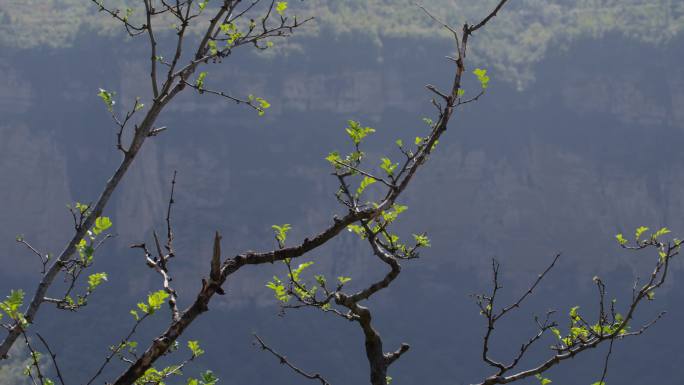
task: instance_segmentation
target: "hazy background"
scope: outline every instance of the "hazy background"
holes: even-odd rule
[[[468,295],[488,290],[491,257],[501,260],[506,300],[516,297],[558,251],[564,256],[535,297],[495,333],[495,355],[506,360],[534,331],[533,315],[557,308],[562,321],[569,307],[580,303],[584,312],[595,311],[596,295],[591,279],[597,274],[607,282],[609,295],[625,303],[635,276],[645,276],[657,255],[622,253],[613,239],[617,231],[631,234],[636,226],[669,226],[676,235],[684,233],[684,78],[684,1],[517,0],[471,41],[473,67],[488,67],[492,80],[488,95],[458,112],[433,157],[400,201],[410,207],[398,226],[404,234],[427,231],[433,246],[418,260],[405,263],[403,273],[393,286],[369,302],[388,351],[407,341],[413,349],[392,367],[393,384],[470,384],[492,373],[480,361],[484,321]],[[178,169],[176,204],[174,208],[177,256],[171,267],[182,305],[188,305],[207,273],[213,230],[222,232],[224,255],[274,248],[271,224],[291,223],[293,241],[314,234],[342,210],[333,198],[336,186],[324,157],[332,150],[348,150],[343,127],[350,118],[378,129],[368,143],[371,158],[392,153],[396,138],[409,142],[427,130],[420,119],[433,113],[425,83],[448,87],[453,67],[444,57],[454,51],[449,37],[406,0],[290,2],[291,13],[319,16],[316,23],[270,53],[257,54],[246,48],[208,71],[207,85],[237,94],[262,96],[274,105],[264,117],[210,95],[187,94],[173,102],[158,121],[170,129],[148,142],[107,208],[117,237],[99,251],[93,271],[108,271],[110,279],[79,313],[64,313],[44,305],[34,327],[49,339],[69,380],[81,384],[133,323],[128,311],[148,293],[161,287],[159,278],[127,244],[150,240],[152,229],[162,229],[171,174]],[[0,0],[0,231],[0,295],[21,287],[30,294],[41,274],[38,259],[14,241],[19,233],[43,252],[60,253],[73,228],[66,204],[94,200],[121,157],[115,148],[115,128],[96,92],[100,87],[116,91],[121,106],[129,106],[136,95],[149,100],[146,41],[130,39],[85,0]],[[253,331],[302,367],[323,374],[335,385],[365,383],[368,371],[358,326],[311,310],[289,312],[283,319],[266,283],[282,266],[246,268],[228,280],[226,297],[216,297],[180,342],[199,338],[207,354],[185,373],[191,375],[209,367],[227,384],[305,383],[250,344]],[[670,281],[654,302],[643,305],[640,320],[649,319],[665,308],[670,314],[644,336],[617,344],[606,384],[680,384],[682,304],[681,260],[675,260]],[[384,275],[384,269],[355,236],[345,234],[306,258],[316,260],[315,272],[353,277],[352,284],[361,286]],[[605,346],[548,373],[554,384],[587,385],[599,379]],[[424,5],[454,23],[473,21],[494,2],[429,0]],[[139,340],[158,335],[167,325],[166,313],[144,327]],[[537,359],[548,354],[548,340],[539,344]],[[464,87],[475,92],[478,86],[472,77]],[[7,375],[0,384],[19,385]],[[115,366],[108,380],[123,369]],[[169,357],[181,361],[184,352]]]

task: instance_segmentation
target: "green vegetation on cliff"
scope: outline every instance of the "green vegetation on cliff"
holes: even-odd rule
[[[521,0],[505,11],[508,16],[499,19],[476,37],[484,41],[473,51],[477,61],[486,61],[489,67],[497,71],[499,78],[507,78],[522,85],[533,79],[531,66],[544,58],[550,47],[563,47],[581,38],[599,38],[608,34],[620,35],[641,43],[666,44],[684,30],[684,2],[673,0]],[[291,8],[299,15],[315,15],[318,21],[303,32],[309,36],[327,33],[339,36],[349,34],[364,35],[380,46],[385,39],[398,38],[411,38],[415,41],[431,38],[435,40],[449,38],[448,33],[437,26],[416,7],[411,0],[338,0],[334,1],[308,0],[292,4]],[[97,6],[85,0],[25,0],[0,3],[0,46],[30,48],[38,46],[59,48],[71,45],[81,29],[92,29],[105,36],[121,32],[111,17],[87,17],[97,11]],[[472,20],[494,4],[492,0],[430,0],[422,2],[426,7],[449,23],[456,25]],[[107,0],[104,4],[120,6],[122,10],[129,6],[134,7],[137,2],[129,0]],[[133,11],[132,19],[141,12]]]

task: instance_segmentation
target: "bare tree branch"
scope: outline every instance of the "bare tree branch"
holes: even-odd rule
[[[217,30],[217,24],[239,1],[223,0],[223,5],[217,12],[204,33],[205,38],[198,44],[194,59],[185,64],[181,70],[177,70],[182,55],[186,31],[189,22],[198,15],[191,12],[192,1],[183,2],[176,1],[175,7],[163,2],[165,8],[161,10],[154,10],[149,0],[145,0],[146,24],[142,26],[135,26],[128,21],[128,13],[122,15],[120,10],[107,8],[102,0],[91,0],[97,5],[99,10],[105,12],[123,24],[131,36],[137,36],[147,31],[150,42],[150,57],[153,62],[158,57],[156,38],[152,30],[152,17],[161,15],[168,12],[179,18],[180,24],[177,35],[173,60],[169,63],[167,77],[160,89],[154,90],[156,67],[152,64],[151,75],[155,97],[141,121],[136,126],[130,143],[126,149],[121,140],[124,128],[131,117],[138,109],[138,103],[121,121],[113,114],[119,128],[117,135],[117,147],[123,155],[122,161],[105,185],[99,197],[93,205],[89,205],[88,214],[79,220],[75,217],[75,233],[62,252],[54,259],[43,275],[24,314],[26,321],[32,323],[42,303],[46,301],[48,291],[57,276],[72,259],[78,243],[85,237],[87,232],[94,224],[96,219],[101,216],[110,198],[127,172],[148,137],[156,136],[163,129],[155,127],[155,122],[166,105],[185,88],[188,78],[204,63],[213,58],[226,55],[231,51],[231,47],[206,55],[208,43]],[[287,36],[310,19],[288,23],[282,17],[280,23],[271,29],[264,24],[264,30],[259,33],[240,40],[239,44],[253,44],[258,46],[258,42],[266,38]],[[9,333],[0,343],[0,359],[7,358],[7,354],[21,333],[21,329],[17,323],[9,327]]]
[[[331,384],[318,373],[311,374],[304,371],[293,364],[284,356],[274,350],[270,347],[256,334],[254,334],[255,339],[261,349],[270,353],[274,356],[278,358],[280,363],[288,367],[298,374],[308,379],[314,380],[318,380],[322,385],[329,385]]]
[[[58,364],[56,359],[56,355],[51,349],[45,339],[38,333],[36,333],[36,334],[48,352],[51,359],[57,375],[59,380],[62,385],[65,385],[65,382],[61,373],[61,371]]]

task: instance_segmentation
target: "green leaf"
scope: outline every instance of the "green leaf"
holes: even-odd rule
[[[417,246],[424,247],[431,247],[430,241],[428,237],[424,234],[412,234],[416,242]]]
[[[288,302],[290,298],[281,280],[277,276],[273,276],[273,281],[267,282],[266,286],[274,291],[274,296],[275,294],[276,299],[284,303]]]
[[[124,22],[127,22],[130,17],[133,13],[134,12],[132,8],[126,8],[125,13],[125,14],[122,19],[123,19]]]
[[[638,241],[643,234],[643,233],[649,230],[649,228],[644,226],[640,226],[640,227],[636,229],[635,234],[635,239]]]
[[[659,256],[661,261],[664,262],[668,256],[669,255],[665,252],[661,250],[660,252],[659,250]]]
[[[152,313],[157,310],[159,310],[164,303],[166,299],[169,295],[166,291],[160,290],[155,292],[148,295],[147,301],[149,306],[149,312]]]
[[[359,236],[363,239],[365,239],[366,233],[365,234],[365,230],[362,226],[354,224],[351,224],[347,226],[347,228],[349,232],[353,232]]]
[[[339,282],[339,283],[343,285],[347,283],[353,279],[350,277],[340,276],[336,278]]]
[[[203,385],[212,385],[216,384],[219,380],[219,378],[215,376],[211,370],[207,370],[206,372],[201,374]]]
[[[592,384],[593,385],[606,385],[606,383],[602,381],[598,381]]]
[[[236,28],[235,24],[231,23],[224,23],[219,26],[219,27],[222,33],[226,34],[228,35],[233,33],[236,32],[237,28]]]
[[[348,120],[348,125],[345,130],[354,143],[356,145],[360,144],[363,139],[370,134],[375,132],[375,129],[368,127],[362,127],[360,123],[356,121]]]
[[[218,50],[216,41],[214,40],[209,40],[207,43],[210,53],[212,56],[218,54]]]
[[[285,12],[285,11],[288,7],[288,2],[286,1],[278,1],[276,4],[276,11],[279,15],[283,16]]]
[[[150,313],[150,310],[148,305],[144,303],[141,302],[137,304],[137,307],[144,313]]]
[[[191,350],[193,358],[194,357],[198,357],[204,354],[204,350],[201,349],[198,341],[194,340],[190,340],[187,344],[188,348]]]
[[[308,261],[310,262],[306,262],[299,264],[297,268],[292,270],[292,274],[291,272],[290,277],[294,282],[298,282],[300,281],[299,277],[302,272],[309,267],[315,263],[312,261]]]
[[[389,176],[393,176],[394,171],[395,171],[398,166],[398,163],[392,163],[390,159],[388,158],[382,158],[380,168],[384,170]]]
[[[338,152],[332,152],[324,159],[326,160],[337,169],[342,167],[341,166],[338,162],[341,162],[342,160]]]
[[[581,307],[577,306],[575,306],[570,309],[569,315],[572,320],[576,320],[578,317],[578,309]]]
[[[79,202],[77,202],[75,203],[75,207],[81,214],[85,214],[88,211],[89,207],[89,205],[83,204]]]
[[[375,179],[367,176],[365,176],[361,182],[356,192],[356,196],[358,197],[364,192],[367,187],[377,182],[376,181]]]
[[[545,378],[540,374],[536,374],[535,377],[540,383],[542,385],[547,385],[553,382],[550,379],[546,378]]]
[[[488,75],[487,77],[487,70],[478,68],[473,71],[473,72],[477,78],[480,83],[481,87],[483,90],[488,88],[488,86],[490,79]]]
[[[104,89],[100,88],[98,93],[97,95],[102,99],[106,106],[108,111],[111,112],[113,111],[113,107],[115,103],[113,99],[115,95],[115,93],[114,92],[110,92]]]
[[[270,108],[271,104],[267,101],[265,99],[257,97],[256,99],[259,103],[260,107],[265,109]]]
[[[112,223],[109,217],[98,217],[97,219],[96,217],[95,225],[92,231],[96,235],[98,235],[103,232],[110,228],[112,225]]]
[[[277,225],[272,225],[272,229],[274,230],[276,238],[278,242],[281,247],[284,246],[287,237],[287,233],[291,230],[291,225],[289,224],[284,224],[279,226]]]
[[[627,239],[625,239],[622,233],[620,233],[616,235],[616,238],[619,244],[622,245],[626,244],[628,242]]]
[[[98,217],[96,220],[96,227],[102,231],[106,230],[112,226],[112,223],[109,217]]]
[[[320,275],[315,275],[314,277],[317,283],[321,286],[325,286],[325,285],[327,281],[325,277],[326,276]]]
[[[256,97],[253,95],[249,95],[248,99],[251,105],[255,107],[257,111],[259,116],[263,116],[265,114],[265,110],[271,107],[270,103],[264,99],[260,97]]]
[[[97,273],[89,275],[88,280],[88,291],[93,291],[105,281],[107,281],[108,275],[104,272],[100,272],[102,273]]]
[[[585,339],[589,336],[589,332],[587,328],[583,326],[584,327],[571,327],[570,330],[570,336],[574,339]]]
[[[16,320],[23,319],[23,314],[20,313],[19,310],[23,304],[25,294],[23,290],[19,289],[20,290],[11,290],[10,295],[6,297],[6,300],[0,302],[0,309],[11,318]]]
[[[408,206],[397,204],[396,203],[392,205],[391,210],[387,211],[382,211],[381,214],[382,217],[386,223],[387,224],[391,223],[398,218],[399,215],[403,212],[408,209]]]
[[[657,232],[653,234],[653,238],[656,239],[671,232],[668,228],[664,227],[663,227],[657,231]]]
[[[195,85],[197,89],[202,90],[204,89],[204,82],[207,75],[207,72],[203,71],[201,72],[200,72],[195,82]]]
[[[130,352],[135,352],[138,345],[139,344],[135,341],[126,341],[125,344],[126,349]]]

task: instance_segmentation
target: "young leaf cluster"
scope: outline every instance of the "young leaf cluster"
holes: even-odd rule
[[[95,273],[88,275],[86,290],[84,294],[77,294],[75,299],[72,295],[75,285],[82,273],[92,265],[94,261],[94,255],[96,251],[103,242],[112,236],[104,233],[113,226],[110,218],[102,216],[103,217],[97,217],[92,228],[86,231],[86,238],[81,239],[75,246],[79,258],[70,261],[64,265],[64,271],[70,284],[64,296],[60,299],[50,299],[50,302],[54,302],[58,308],[68,310],[74,311],[81,307],[86,305],[89,297],[100,285],[107,281],[108,277],[107,273],[103,272]],[[76,212],[82,215],[88,215],[91,207],[77,202],[72,210],[72,213]]]
[[[163,290],[159,290],[152,293],[147,296],[147,302],[139,302],[137,305],[138,310],[145,316],[154,314],[158,310],[159,310],[169,296],[167,292]],[[141,319],[141,318],[137,310],[131,310],[130,313],[134,318],[137,321]]]
[[[28,326],[28,323],[24,317],[24,315],[20,310],[23,305],[25,294],[23,290],[19,289],[20,290],[11,290],[9,295],[0,304],[0,321],[3,317],[3,314],[9,318],[15,321],[20,327],[25,328]]]

